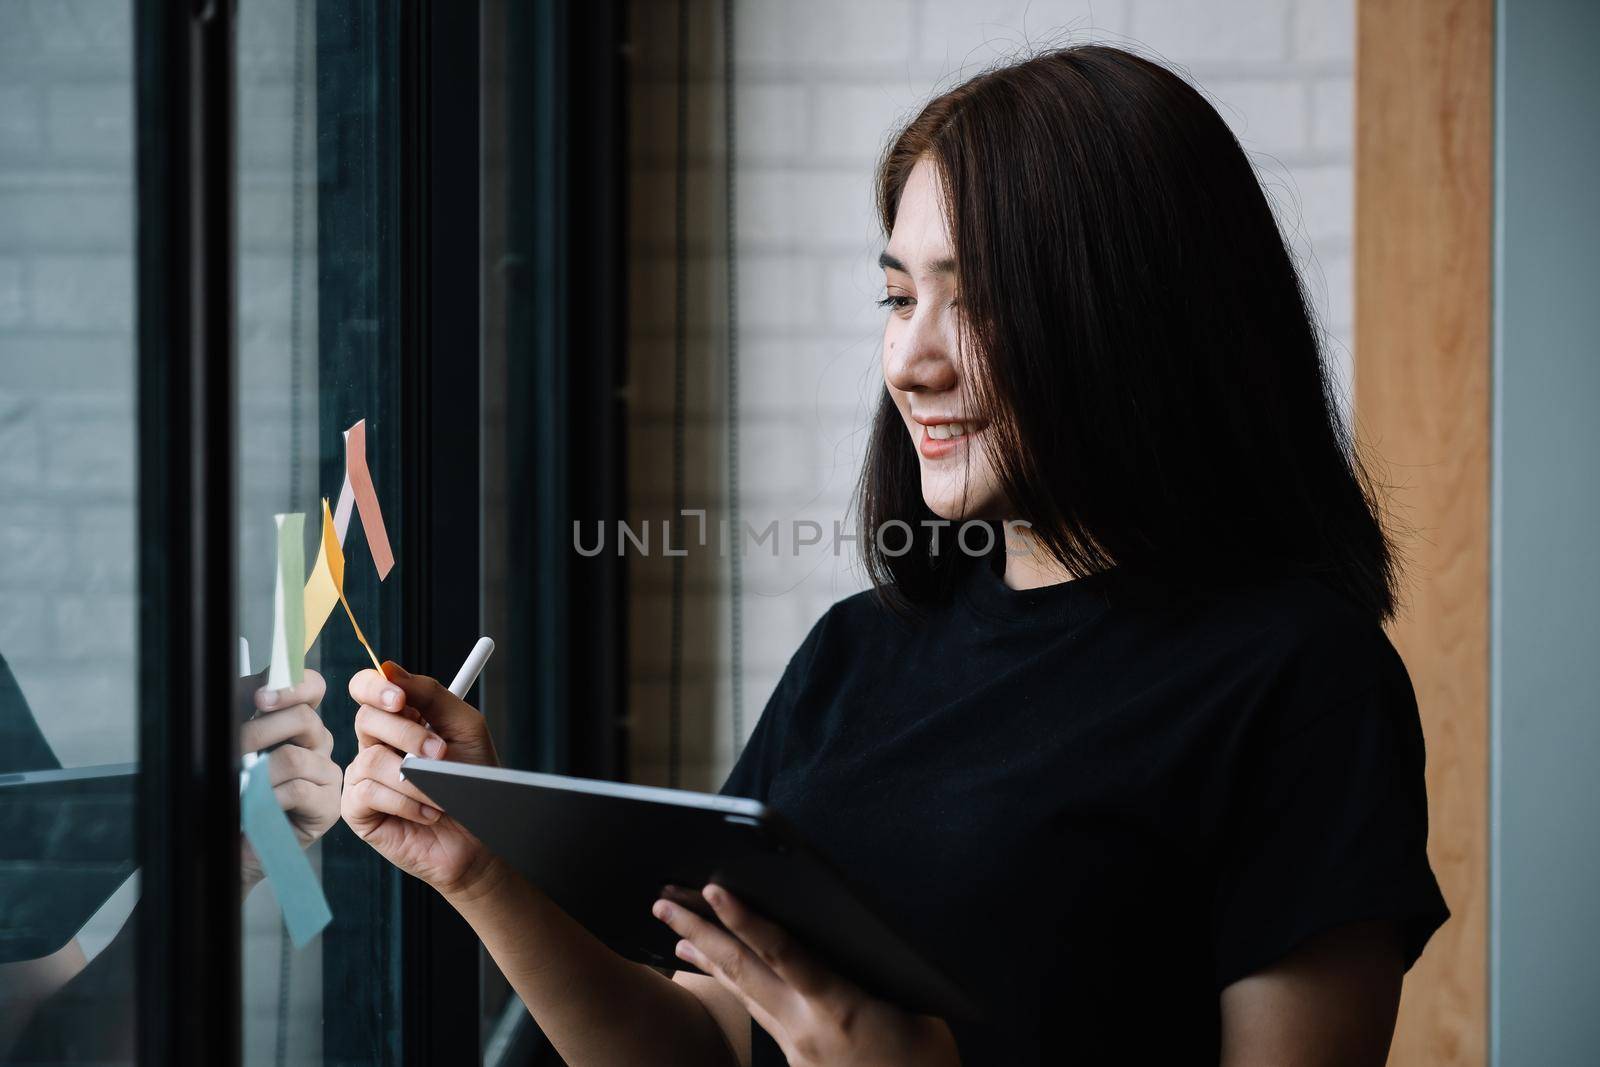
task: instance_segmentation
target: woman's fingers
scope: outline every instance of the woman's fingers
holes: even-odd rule
[[[759,1012],[769,1020],[776,1020],[786,1014],[796,993],[735,936],[683,907],[658,898],[651,912],[683,938],[677,948],[679,956],[716,978],[739,997],[753,1015]],[[764,1028],[771,1028],[758,1018]]]
[[[340,807],[341,816],[363,840],[389,815],[426,825],[437,823],[441,813],[437,807],[427,802],[415,788],[398,776],[398,754],[379,745],[361,751],[346,769]],[[382,757],[385,751],[393,762],[392,766]]]
[[[338,783],[315,784],[305,778],[293,778],[273,787],[274,799],[289,821],[304,847],[319,839],[339,818],[342,792]]]
[[[261,711],[268,711],[304,703],[314,708],[318,707],[325,694],[326,686],[324,678],[316,671],[308,668],[304,672],[303,681],[297,685],[282,689],[260,688],[254,695],[254,706]]]
[[[296,745],[283,745],[269,754],[268,759],[269,778],[272,785],[277,786],[296,779],[302,779],[314,785],[326,785],[337,784],[343,775],[337,764],[327,757],[316,752]]]
[[[393,686],[402,692],[404,703],[417,709],[425,720],[446,737],[457,731],[482,731],[484,718],[479,711],[456,696],[436,679],[423,675],[412,675],[391,661],[385,661],[384,671]]]
[[[375,670],[361,670],[350,680],[350,694],[358,704],[416,721],[448,744],[451,760],[484,765],[496,765],[498,761],[484,718],[476,709],[457,698],[436,680],[425,676],[411,675],[392,662],[385,662],[382,673]]]
[[[422,804],[435,808],[440,807],[412,782],[404,778],[401,767],[402,755],[384,745],[374,745],[360,751],[345,774],[345,782],[366,778],[374,780]]]
[[[440,817],[440,812],[372,779],[364,779],[343,791],[341,805],[342,813],[364,839],[379,820],[371,818],[374,813],[396,816],[411,822],[427,825],[435,824]],[[351,819],[351,805],[359,807],[364,812]],[[369,828],[365,832],[356,824],[362,820]]]
[[[256,751],[287,742],[327,756],[332,751],[333,739],[317,712],[308,704],[302,703],[269,712],[259,713],[240,727],[241,752]]]
[[[361,705],[355,717],[354,727],[359,746],[363,748],[377,744],[386,745],[403,752],[421,755],[430,758],[442,758],[446,748],[444,740],[417,721],[367,705]]]
[[[744,944],[772,972],[803,996],[814,999],[825,998],[835,991],[837,980],[833,973],[820,965],[794,939],[788,932],[755,912],[721,886],[710,884],[705,887],[702,894],[724,926]]]
[[[384,663],[384,674],[372,669],[365,669],[352,676],[349,685],[350,696],[358,703],[391,712],[398,712],[408,707],[416,709],[424,720],[440,725],[453,720],[464,721],[475,724],[482,721],[481,714],[451,693],[435,679],[420,675],[412,675],[391,661]]]
[[[799,1026],[813,1025],[817,1019],[832,1018],[835,1025],[852,1014],[860,992],[813,958],[786,930],[753,911],[721,886],[708,884],[700,895],[716,917],[710,920],[691,908],[664,898],[657,901],[652,911],[682,937],[676,954],[714,977],[737,996],[756,1021],[781,1042]],[[811,1010],[797,1010],[808,1004]]]
[[[351,677],[348,687],[349,695],[358,704],[371,706],[393,712],[401,711],[406,705],[406,694],[376,670],[370,668],[361,670]]]

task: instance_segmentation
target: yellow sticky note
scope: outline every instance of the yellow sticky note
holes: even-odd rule
[[[347,615],[358,640],[367,652],[375,669],[382,673],[382,664],[361,629],[355,618],[347,600],[341,590],[340,600],[345,609]]]
[[[330,566],[327,547],[330,532],[336,527],[325,497],[322,501],[322,530],[317,557],[304,589],[305,649],[309,651],[340,598],[341,584],[335,582]],[[338,552],[338,540],[335,535],[332,542]]]
[[[308,635],[313,630],[310,621],[313,608],[313,584],[316,588],[315,597],[322,598],[330,587],[332,594],[343,607],[358,640],[366,651],[375,668],[381,672],[381,663],[357,622],[343,590],[344,560],[334,522],[331,516],[326,498],[323,498],[322,542],[315,567],[307,585],[305,601]],[[316,599],[316,610],[321,611],[316,624],[319,630],[331,611],[331,602],[324,608],[322,599]]]

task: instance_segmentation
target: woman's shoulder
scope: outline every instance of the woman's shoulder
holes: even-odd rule
[[[833,602],[814,622],[791,658],[790,672],[803,676],[808,675],[813,665],[820,662],[828,665],[830,674],[848,673],[847,667],[855,663],[882,663],[886,657],[900,655],[927,618],[900,609],[876,589],[869,588]]]
[[[1364,709],[1381,716],[1399,716],[1408,724],[1416,719],[1415,695],[1406,666],[1380,621],[1323,581],[1311,576],[1281,576],[1240,585],[1211,605],[1212,624],[1229,633],[1267,675],[1263,680],[1275,698],[1269,703],[1283,710],[1282,729],[1293,731],[1320,714],[1344,709],[1354,715]]]
[[[1390,645],[1380,620],[1323,580],[1311,575],[1292,574],[1268,576],[1238,582],[1215,600],[1238,614],[1240,622],[1251,622],[1269,628],[1297,646],[1326,644],[1367,646],[1373,650]]]
[[[869,588],[835,601],[816,619],[797,652],[797,658],[808,658],[821,649],[861,649],[899,640],[908,632],[908,622],[877,590]]]

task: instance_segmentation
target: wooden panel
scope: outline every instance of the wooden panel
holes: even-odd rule
[[[1387,496],[1408,562],[1407,605],[1391,632],[1415,683],[1427,739],[1432,861],[1453,914],[1407,979],[1391,1062],[1404,1065],[1485,1064],[1488,1044],[1488,673],[1492,172],[1492,0],[1359,0],[1357,36],[1356,269],[1355,406],[1358,430]]]

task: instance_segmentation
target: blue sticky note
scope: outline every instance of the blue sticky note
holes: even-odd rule
[[[262,757],[247,772],[247,784],[241,796],[241,822],[243,830],[260,861],[263,872],[271,884],[289,933],[296,947],[303,947],[331,921],[331,911],[319,882],[272,790],[266,759]]]

